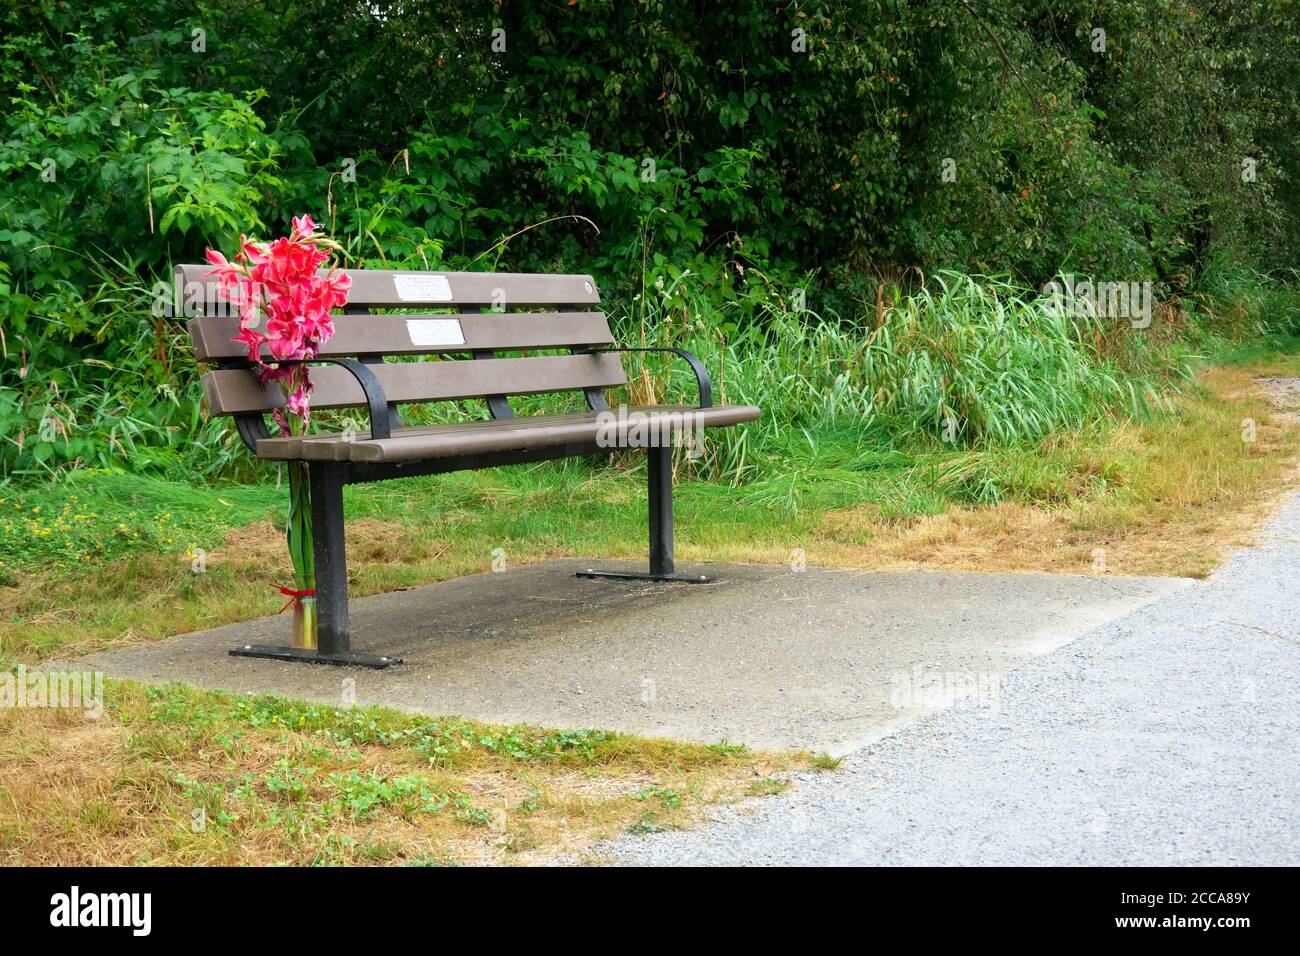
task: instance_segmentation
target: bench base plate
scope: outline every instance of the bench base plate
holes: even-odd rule
[[[357,666],[375,669],[383,669],[389,666],[402,663],[402,659],[397,657],[380,656],[364,652],[354,651],[330,654],[323,654],[313,649],[274,645],[246,644],[228,651],[231,656],[248,657],[340,666]]]
[[[613,571],[589,569],[585,571],[578,571],[574,576],[582,578],[602,578],[626,580],[640,580],[664,582],[703,583],[711,582],[712,578],[705,576],[684,574],[676,572],[664,573]]]

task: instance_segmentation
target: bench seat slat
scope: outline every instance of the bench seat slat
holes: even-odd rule
[[[479,313],[399,316],[339,315],[334,317],[335,334],[322,346],[320,354],[325,357],[376,355],[441,354],[482,350],[495,351],[611,345],[613,338],[603,312],[566,312],[562,313]],[[247,358],[246,347],[232,340],[240,329],[237,316],[205,316],[189,320],[188,327],[198,361],[221,361]]]
[[[591,388],[606,388],[626,384],[626,373],[615,353],[449,361],[433,361],[386,363],[370,365],[391,404],[466,399],[502,392],[503,384],[511,394],[535,394]],[[277,382],[263,389],[255,372],[244,369],[221,369],[204,374],[202,381],[210,412],[227,415],[269,412],[285,405],[284,393]],[[367,403],[361,387],[348,370],[332,365],[312,366],[311,377],[314,387],[311,403],[314,408],[360,407]]]
[[[625,436],[628,430],[650,424],[675,432],[694,428],[697,420],[702,427],[726,427],[758,419],[760,410],[751,406],[712,406],[704,409],[680,405],[628,407],[626,414],[587,412],[519,419],[484,421],[397,429],[389,439],[371,440],[363,433],[348,440],[341,433],[297,438],[271,438],[258,441],[257,456],[272,459],[305,459],[311,461],[390,462],[536,448],[571,443],[596,441],[603,431],[610,436],[606,421],[618,423],[613,433]]]
[[[594,279],[589,275],[554,275],[548,274],[357,269],[345,271],[353,278],[348,305],[393,308],[410,308],[502,305],[509,309],[537,306],[575,305],[596,305],[601,300]],[[202,306],[202,314],[219,314],[227,305],[217,296],[215,280],[203,276],[213,268],[207,264],[175,266],[175,277],[181,288],[183,307]]]
[[[260,440],[257,446],[257,457],[280,460],[294,460],[299,459],[348,461],[349,457],[348,443],[341,432],[325,432],[296,437],[273,437]],[[531,418],[513,418],[509,419],[479,419],[433,425],[411,426],[394,429],[392,435],[405,437],[441,433],[447,434],[489,426],[502,429],[530,427],[529,423],[536,420]],[[549,421],[576,421],[586,419],[595,413],[583,411],[543,416]],[[305,444],[318,444],[328,446],[332,450],[328,453],[317,450],[309,454],[302,449]],[[352,441],[372,440],[368,429],[362,429],[350,437]]]

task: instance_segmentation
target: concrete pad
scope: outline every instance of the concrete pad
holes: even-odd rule
[[[565,728],[596,727],[708,742],[723,740],[768,748],[808,748],[843,753],[943,704],[932,694],[912,694],[900,710],[900,688],[955,676],[958,681],[995,676],[1189,582],[1179,579],[923,572],[870,572],[759,566],[702,565],[679,568],[716,577],[711,585],[655,584],[574,578],[574,571],[591,567],[632,568],[627,563],[565,558],[352,601],[353,647],[405,659],[405,665],[377,671],[229,657],[228,650],[242,643],[284,643],[291,628],[288,614],[90,655],[76,665],[146,681],[183,681],[211,688],[281,694],[339,704],[345,679],[355,680],[356,701],[426,713]]]

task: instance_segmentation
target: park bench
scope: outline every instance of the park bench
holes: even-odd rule
[[[350,301],[312,371],[312,409],[365,407],[369,425],[294,438],[272,437],[264,417],[286,403],[278,383],[263,389],[242,345],[233,341],[239,320],[219,294],[208,265],[181,265],[174,272],[197,361],[216,367],[202,376],[204,394],[210,414],[232,416],[243,441],[260,460],[308,462],[316,573],[317,649],[246,644],[231,654],[384,668],[398,659],[352,650],[349,631],[343,497],[343,485],[613,452],[646,435],[661,437],[688,429],[734,425],[759,418],[758,407],[714,405],[708,372],[696,357],[681,349],[616,348],[592,277],[576,275],[351,270]],[[609,409],[604,390],[628,383],[621,352],[670,352],[689,364],[698,382],[698,404]],[[672,450],[664,440],[648,446],[649,572],[584,571],[582,577],[701,582],[708,578],[676,572],[673,559]],[[406,427],[398,409],[405,403],[483,400],[488,419],[432,426]],[[515,417],[509,396],[581,391],[585,412]],[[379,311],[433,310],[422,315]]]

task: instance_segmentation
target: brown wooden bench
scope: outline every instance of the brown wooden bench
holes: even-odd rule
[[[613,452],[647,431],[662,436],[687,428],[730,426],[759,418],[756,406],[714,406],[708,373],[698,358],[680,349],[622,349],[615,347],[594,280],[587,275],[568,275],[351,270],[351,299],[312,371],[314,409],[366,407],[370,427],[294,438],[271,437],[263,417],[286,402],[278,383],[263,390],[242,345],[232,341],[239,323],[207,274],[209,265],[183,265],[174,272],[197,361],[215,366],[201,380],[210,413],[233,416],[241,438],[259,459],[309,462],[316,582],[318,649],[254,645],[231,651],[240,655],[383,667],[398,660],[350,649],[342,488],[348,484]],[[670,352],[689,363],[698,380],[699,404],[634,407],[617,416],[609,409],[604,391],[629,381],[618,352]],[[696,582],[708,579],[676,572],[673,559],[672,449],[662,441],[648,447],[649,501],[649,572],[586,571],[581,576]],[[483,399],[490,419],[420,427],[405,427],[397,407],[404,403]],[[582,391],[587,411],[515,418],[509,396]],[[376,309],[433,309],[429,314],[372,314]],[[385,361],[402,356],[436,356],[418,361]],[[528,355],[535,350],[563,350],[563,355]]]

